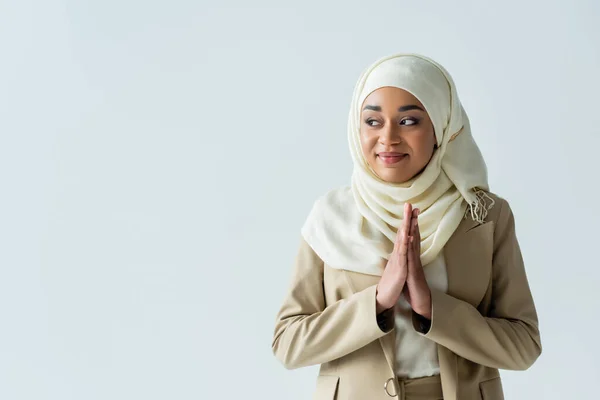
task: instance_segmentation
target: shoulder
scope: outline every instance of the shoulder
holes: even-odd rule
[[[321,194],[316,198],[315,202],[341,203],[345,202],[352,197],[351,187],[348,185],[340,186],[328,189],[328,190]]]
[[[496,193],[486,191],[485,194],[491,199],[493,203],[489,210],[485,221],[493,221],[495,226],[495,230],[498,234],[504,231],[509,227],[514,229],[514,215],[509,201],[505,198]]]
[[[303,225],[301,229],[303,236],[310,242],[315,242],[307,239],[317,237],[322,238],[323,234],[337,227],[336,223],[343,219],[350,207],[349,201],[354,201],[350,186],[341,186],[329,189],[314,198],[312,205]]]
[[[350,185],[331,188],[316,197],[313,203],[312,212],[316,212],[318,210],[327,210],[328,212],[332,212],[346,210],[352,205],[354,201]]]
[[[498,222],[500,218],[502,218],[504,213],[506,212],[506,209],[510,209],[510,206],[508,200],[496,193],[487,191],[485,193],[491,200],[491,206],[488,211],[488,215],[486,220]]]

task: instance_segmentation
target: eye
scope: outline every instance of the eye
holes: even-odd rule
[[[379,122],[373,119],[368,119],[364,122],[368,125],[372,127],[373,126],[377,126],[374,124],[379,124]]]
[[[418,119],[412,118],[406,118],[399,122],[402,124],[402,122],[410,121],[412,123],[406,124],[403,125],[410,126],[415,125],[419,122]]]

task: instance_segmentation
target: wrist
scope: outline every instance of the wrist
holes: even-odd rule
[[[384,311],[388,310],[391,307],[387,307],[383,305],[378,302],[377,301],[376,308],[376,313],[379,314],[383,312]]]
[[[389,306],[387,301],[386,301],[378,290],[378,287],[376,290],[376,313],[378,314],[390,308],[392,307],[390,306]]]
[[[417,312],[417,314],[418,314],[424,318],[428,319],[426,320],[431,320],[432,313],[430,308],[429,310],[425,310],[422,312]]]
[[[425,318],[429,320],[431,320],[432,314],[432,307],[431,294],[429,290],[429,294],[428,298],[422,306],[417,310],[415,310],[416,313]]]

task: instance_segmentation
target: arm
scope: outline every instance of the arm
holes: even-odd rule
[[[520,248],[516,238],[514,216],[506,200],[501,200],[501,207],[494,235],[494,248],[492,272],[492,301],[489,316],[485,317],[471,304],[451,296],[443,292],[432,289],[432,317],[430,325],[420,317],[413,314],[413,321],[415,328],[427,337],[464,358],[488,367],[512,370],[523,370],[529,368],[541,353],[541,343],[537,315],[527,279]]]
[[[324,264],[304,239],[302,238],[293,269],[291,283],[277,316],[272,345],[273,354],[286,368],[291,369],[328,362],[350,353],[391,332],[394,326],[394,318],[393,309],[385,311],[376,317],[376,284],[325,307],[323,280]],[[383,330],[378,323],[378,318],[382,323]]]

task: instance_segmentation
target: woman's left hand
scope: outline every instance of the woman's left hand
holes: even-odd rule
[[[421,247],[420,242],[421,240],[418,219],[419,209],[414,209],[412,215],[411,221],[410,240],[407,257],[408,261],[408,274],[405,286],[403,290],[406,299],[409,303],[414,312],[428,319],[431,319],[432,308],[431,299],[431,293],[425,277],[420,258]]]

